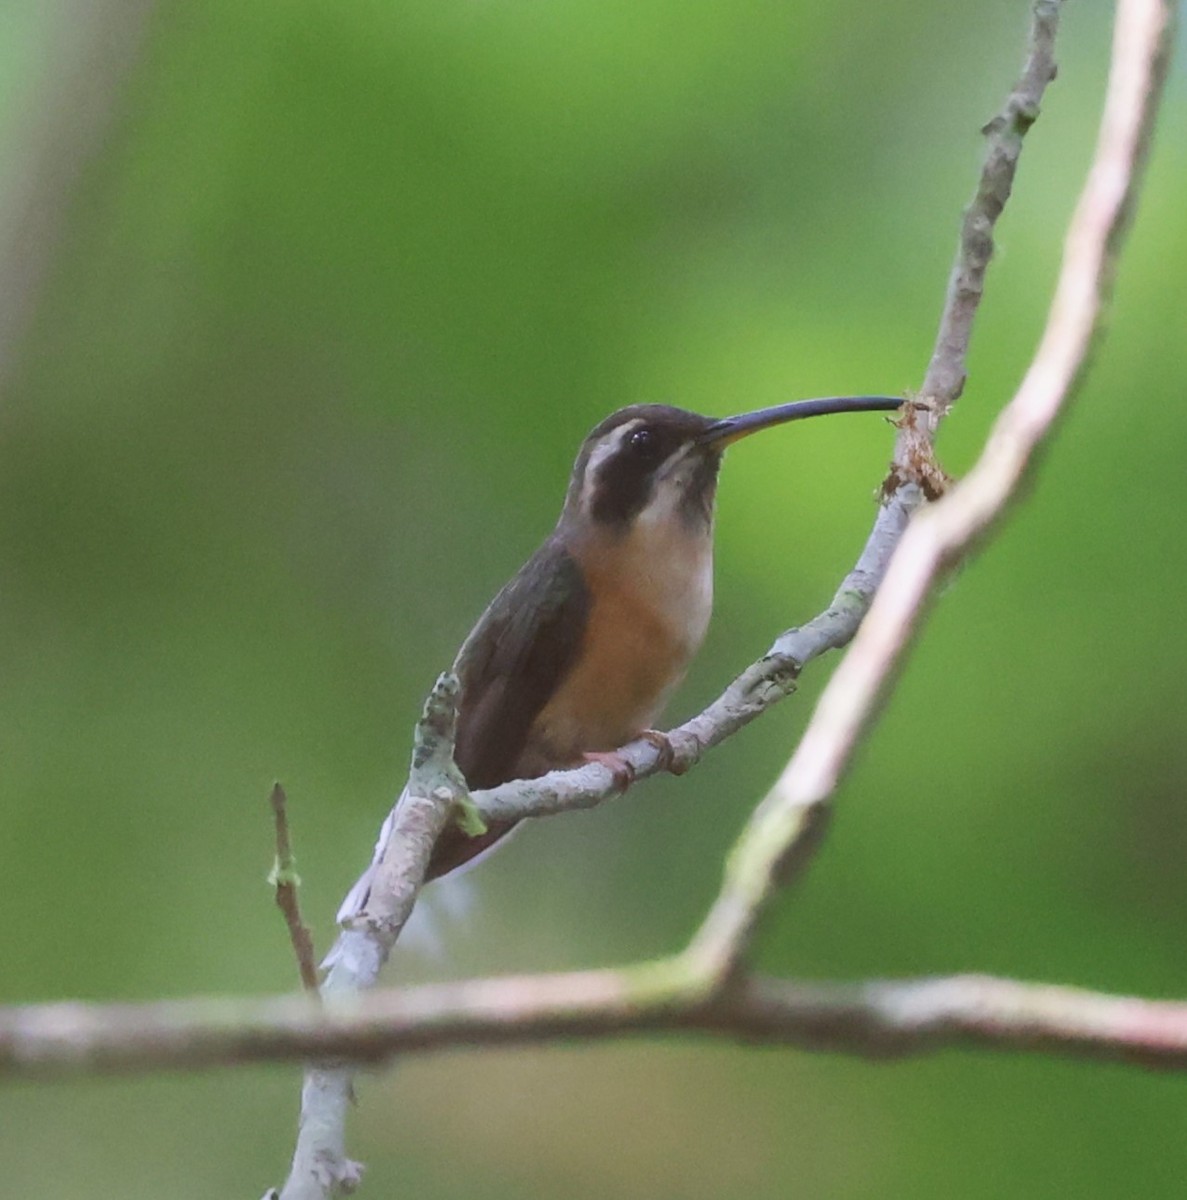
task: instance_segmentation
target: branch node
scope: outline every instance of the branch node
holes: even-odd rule
[[[705,748],[700,738],[692,730],[672,729],[665,735],[671,750],[671,758],[667,769],[674,775],[681,775],[685,773],[699,762]]]
[[[899,440],[889,472],[880,489],[881,500],[886,503],[906,484],[915,484],[927,501],[934,501],[946,492],[953,479],[939,465],[935,455],[933,441],[936,427],[951,406],[940,397],[914,398],[905,401],[901,416],[893,422],[899,430]],[[987,232],[985,238],[991,250],[992,242]]]
[[[744,685],[745,694],[765,707],[771,703],[790,694],[795,690],[803,665],[794,658],[778,649],[780,643],[798,633],[798,629],[791,629],[778,639],[771,651],[759,661],[753,677],[746,679]]]
[[[447,788],[442,787],[434,790],[434,798],[443,801],[452,800],[454,805],[454,819],[456,824],[467,836],[476,837],[486,834],[489,828],[476,804],[469,794],[457,796]]]
[[[412,763],[413,773],[424,769],[434,762],[442,765],[451,764],[456,727],[456,709],[460,686],[458,678],[452,671],[440,674],[426,699],[422,713],[415,730]]]
[[[357,1190],[362,1181],[365,1166],[360,1162],[335,1155],[324,1151],[318,1157],[313,1168],[313,1174],[318,1184],[329,1195],[350,1195]]]

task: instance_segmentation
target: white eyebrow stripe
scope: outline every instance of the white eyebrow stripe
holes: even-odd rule
[[[634,418],[613,429],[598,442],[589,455],[585,469],[582,485],[581,502],[582,508],[587,509],[592,500],[592,493],[600,465],[621,448],[627,436],[646,422],[640,418]]]
[[[604,437],[594,449],[590,457],[589,468],[596,468],[608,457],[622,447],[627,437],[646,423],[640,418],[635,418],[617,427]]]

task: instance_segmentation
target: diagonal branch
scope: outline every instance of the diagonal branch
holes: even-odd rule
[[[1035,455],[1081,382],[1111,289],[1122,238],[1134,206],[1170,54],[1174,9],[1172,0],[1119,0],[1104,115],[1093,162],[1069,230],[1058,284],[1041,344],[1017,392],[995,424],[982,455],[969,475],[913,520],[894,555],[885,579],[850,651],[828,683],[800,743],[776,785],[756,811],[731,856],[723,888],[693,946],[697,952],[728,966],[741,961],[759,916],[774,894],[809,858],[827,814],[829,802],[884,691],[945,571],[970,553],[978,538],[1001,516],[1034,467]]]

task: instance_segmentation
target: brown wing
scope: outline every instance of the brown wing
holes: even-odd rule
[[[579,566],[555,537],[544,544],[495,598],[462,647],[455,665],[461,684],[455,757],[470,787],[475,790],[496,786],[516,777],[516,765],[526,746],[533,722],[576,661],[588,617],[591,599]],[[446,830],[436,844],[426,878],[442,876],[491,846],[514,826],[515,822],[493,823],[485,834],[470,838],[454,825]]]

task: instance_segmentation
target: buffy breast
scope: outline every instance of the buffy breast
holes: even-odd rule
[[[537,718],[518,768],[526,773],[539,762],[547,767],[578,760],[583,752],[613,750],[652,725],[702,643],[710,616],[712,600],[712,537],[689,536],[653,538],[644,523],[611,547],[587,546],[580,560],[593,600],[577,663]]]

